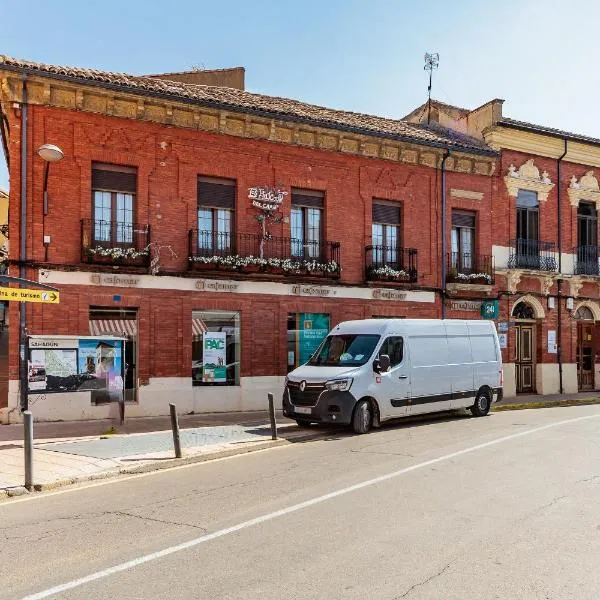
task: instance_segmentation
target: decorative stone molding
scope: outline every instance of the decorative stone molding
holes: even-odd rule
[[[544,275],[539,278],[540,284],[540,291],[542,295],[548,296],[552,287],[554,283],[554,278],[548,275]]]
[[[534,296],[527,294],[517,299],[511,306],[510,315],[512,315],[515,307],[519,303],[523,302],[529,305],[533,308],[536,319],[545,319],[545,312],[543,307],[539,299]]]
[[[589,308],[594,318],[594,321],[600,321],[600,307],[597,302],[594,302],[589,300],[585,300],[580,302],[575,305],[573,311],[572,310],[574,316],[578,309],[584,307]]]
[[[454,296],[460,293],[475,293],[484,294],[487,296],[491,295],[493,287],[492,285],[480,284],[446,283],[446,290],[449,295]]]
[[[504,179],[509,195],[517,198],[519,189],[522,189],[536,192],[543,203],[547,200],[549,192],[553,189],[554,185],[551,181],[547,172],[545,171],[540,175],[539,169],[534,164],[534,159],[529,159],[517,170],[513,163],[509,167],[508,173]]]
[[[407,141],[393,140],[366,134],[349,134],[343,131],[309,124],[295,125],[285,120],[274,117],[253,116],[239,111],[218,109],[155,97],[142,98],[133,93],[115,91],[96,86],[48,79],[40,76],[32,75],[28,77],[28,100],[30,104],[50,106],[172,125],[179,127],[246,138],[270,140],[291,145],[318,148],[368,157],[378,157],[392,162],[408,164],[421,164],[434,168],[439,167],[443,157],[443,150]],[[453,152],[455,159],[446,161],[447,171],[471,173],[492,176],[496,166],[496,157],[482,156],[459,150]],[[8,102],[21,102],[22,82],[19,75],[0,70],[0,100]]]
[[[459,198],[473,200],[479,200],[477,201],[483,200],[484,194],[483,192],[479,192],[470,190],[459,189],[455,188],[451,188],[450,193],[451,197],[455,198]]]
[[[579,292],[583,285],[583,281],[578,277],[573,277],[569,279],[569,295],[574,298],[578,297]]]
[[[523,276],[523,272],[519,270],[511,270],[506,273],[507,289],[509,293],[514,294],[517,292],[517,288]]]
[[[570,181],[568,190],[570,202],[573,207],[577,207],[581,200],[587,200],[595,203],[598,209],[600,210],[600,187],[597,179],[594,175],[594,170],[589,170],[579,180],[573,175]]]

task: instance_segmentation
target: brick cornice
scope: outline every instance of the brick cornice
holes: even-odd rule
[[[193,105],[165,99],[138,95],[95,86],[63,81],[37,76],[29,76],[27,80],[28,90],[28,102],[32,104],[102,114],[109,116],[152,122],[213,133],[242,137],[386,160],[393,162],[439,168],[444,154],[444,149],[378,137],[351,133],[335,129],[295,123],[281,119],[263,117],[239,112]],[[446,170],[457,172],[491,176],[495,169],[495,158],[453,150],[452,155],[446,162]],[[4,102],[21,102],[22,79],[13,72],[0,70],[0,99]]]

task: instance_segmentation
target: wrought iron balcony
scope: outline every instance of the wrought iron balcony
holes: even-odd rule
[[[600,276],[599,261],[599,246],[593,246],[585,245],[575,247],[573,251],[575,256],[575,264],[574,273],[580,275]]]
[[[469,253],[456,252],[448,253],[447,260],[447,272],[446,281],[450,283],[483,284],[491,285],[494,281],[493,262],[492,256],[488,255],[477,255]]]
[[[528,239],[515,239],[510,241],[510,251],[508,263],[508,268],[513,268],[546,271],[556,271],[558,267],[555,251],[555,243]]]
[[[321,276],[331,278],[339,278],[340,270],[340,243],[328,241],[305,241],[298,239],[242,233],[236,234],[207,231],[190,230],[188,239],[189,249],[189,269],[252,272],[267,272],[275,274]]]
[[[147,267],[150,263],[150,225],[124,222],[83,219],[81,223],[81,236],[82,262],[91,263],[118,264]]]
[[[377,245],[370,245],[365,248],[366,264],[366,274],[367,280],[380,280],[402,282],[416,282],[418,278],[417,257],[417,249]]]

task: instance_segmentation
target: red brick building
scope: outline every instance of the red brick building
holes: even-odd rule
[[[58,287],[61,303],[27,305],[27,330],[31,335],[126,336],[126,383],[129,415],[166,414],[169,401],[176,400],[179,411],[214,411],[264,408],[267,391],[280,392],[286,372],[307,358],[326,331],[341,320],[372,317],[478,317],[478,301],[494,297],[491,253],[497,220],[489,220],[494,194],[498,194],[498,152],[476,136],[443,128],[323,108],[291,100],[253,94],[234,87],[205,86],[160,76],[142,77],[44,65],[0,57],[2,128],[10,172],[10,205],[11,275],[25,260],[28,278]],[[115,409],[101,394],[80,391],[30,396],[37,419],[104,418]],[[0,413],[5,421],[18,419],[18,305],[10,305],[9,396],[0,400]],[[35,151],[45,143],[60,147],[65,158],[50,165],[44,202],[44,162]],[[470,260],[467,266],[452,255],[453,225],[464,227],[460,243],[468,245]],[[225,344],[218,366],[207,368],[204,338]],[[21,202],[27,206],[26,256],[19,255]],[[447,278],[450,297],[443,308],[442,298]],[[447,237],[444,249],[441,222],[445,213]]]
[[[491,245],[495,268],[495,295],[500,301],[498,328],[506,347],[503,352],[505,393],[509,396],[519,392],[536,392],[544,394],[598,389],[600,385],[600,341],[597,324],[600,320],[600,283],[597,212],[600,207],[600,188],[593,169],[600,166],[600,140],[507,118],[502,115],[502,100],[494,100],[472,111],[435,102],[429,118],[446,129],[473,136],[501,153],[492,188]],[[424,104],[404,119],[419,124],[426,120],[427,108]]]

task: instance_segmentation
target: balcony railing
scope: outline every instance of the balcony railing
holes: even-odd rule
[[[493,265],[493,260],[491,255],[477,255],[469,253],[456,252],[448,253],[447,262],[447,273],[446,280],[450,283],[492,284],[494,280]]]
[[[402,248],[389,246],[373,245],[365,247],[366,263],[366,276],[368,280],[382,280],[402,282],[416,282],[418,278],[417,257],[417,250],[410,248]]]
[[[575,274],[580,275],[600,276],[599,261],[599,246],[592,246],[586,245],[584,246],[578,246],[574,248],[575,260]]]
[[[120,264],[134,266],[148,266],[150,262],[150,226],[145,224],[87,219],[83,219],[81,223],[81,236],[82,262],[91,263]]]
[[[244,272],[267,272],[288,275],[298,275],[307,274],[332,278],[338,278],[340,273],[340,243],[328,241],[305,241],[297,239],[244,233],[238,234],[191,230],[188,237],[189,251],[189,265],[191,269],[239,271]]]
[[[555,243],[549,242],[526,239],[515,239],[510,241],[510,251],[508,263],[509,268],[527,269],[545,271],[556,271],[558,266],[555,251]]]

